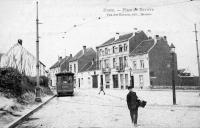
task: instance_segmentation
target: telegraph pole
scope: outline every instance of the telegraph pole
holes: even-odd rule
[[[39,26],[38,11],[38,0],[36,3],[36,10],[37,8],[36,13],[36,62],[37,60],[36,65],[36,74],[37,74],[36,78],[37,82],[36,89],[36,96],[35,101],[38,102],[42,102],[40,92],[41,91],[40,88],[39,73]]]
[[[197,34],[198,32],[196,28],[196,24],[194,24],[195,29],[194,33],[195,31],[196,43],[197,56],[198,70],[198,75],[200,80],[200,67],[199,56],[198,43]]]

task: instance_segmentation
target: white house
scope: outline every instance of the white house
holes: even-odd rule
[[[36,57],[33,55],[22,46],[22,40],[19,39],[17,43],[9,49],[9,51],[1,56],[0,67],[12,67],[17,69],[21,72],[25,73],[25,75],[30,76],[36,76]],[[39,66],[39,70],[40,76],[47,76],[46,69],[45,71],[46,66],[40,61]]]

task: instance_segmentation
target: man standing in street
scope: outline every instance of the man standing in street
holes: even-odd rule
[[[138,97],[137,97],[136,93],[132,90],[133,88],[133,86],[129,86],[128,88],[129,92],[127,95],[126,101],[127,100],[128,109],[130,110],[130,114],[132,122],[133,123],[135,127],[137,127],[137,123],[138,113],[138,106],[139,106],[137,102]]]
[[[98,94],[102,93],[101,92],[101,90],[104,94],[105,95],[103,84],[101,84],[100,88],[100,92]]]

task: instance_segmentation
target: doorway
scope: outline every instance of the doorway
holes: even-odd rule
[[[93,75],[92,78],[93,83],[92,81],[92,87],[94,88],[98,88],[98,82],[97,75]]]
[[[113,88],[118,88],[118,75],[113,75]]]

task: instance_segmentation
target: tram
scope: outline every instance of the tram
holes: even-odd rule
[[[64,95],[73,95],[74,93],[74,73],[70,72],[60,72],[62,73],[57,73],[56,76],[56,84],[57,96]]]

